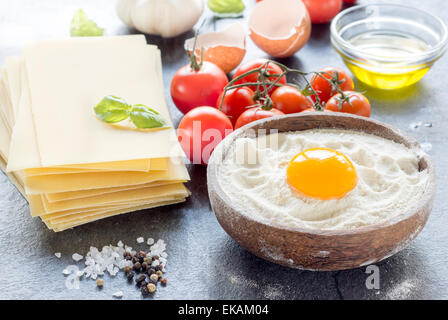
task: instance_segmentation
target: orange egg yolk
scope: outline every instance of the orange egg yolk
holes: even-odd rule
[[[325,200],[342,198],[357,185],[357,174],[354,166],[347,156],[342,153],[332,149],[324,148],[311,148],[301,152],[292,158],[287,167],[287,182],[296,191],[305,196]]]

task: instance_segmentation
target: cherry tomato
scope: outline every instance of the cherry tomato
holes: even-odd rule
[[[341,9],[342,5],[342,0],[302,0],[306,7],[309,13],[312,23],[326,23],[330,21],[338,14]]]
[[[240,66],[236,71],[234,75],[233,79],[247,72],[260,67],[269,60],[261,58],[260,59],[256,59],[248,62]],[[234,83],[236,84],[251,83],[258,82],[259,73],[254,73],[243,78]],[[283,72],[281,68],[273,63],[269,63],[267,67],[267,72],[271,75],[278,75]],[[286,77],[282,76],[278,82],[280,84],[286,84]],[[268,80],[271,81],[275,81],[277,77],[269,77]],[[257,88],[254,86],[249,86],[249,88],[255,92]],[[269,92],[270,95],[276,88],[274,86]]]
[[[242,113],[238,119],[235,125],[235,129],[237,129],[247,124],[260,119],[271,117],[279,115],[284,115],[284,113],[278,110],[273,108],[269,110],[265,110],[258,107],[254,107],[256,108],[251,108]]]
[[[276,89],[271,96],[273,103],[273,107],[281,111],[286,114],[295,113],[301,112],[308,108],[313,108],[313,102],[309,99],[296,88],[292,86],[286,85]]]
[[[317,75],[313,75],[310,82],[312,87],[317,93],[322,103],[326,103],[335,93],[331,85],[328,81]],[[324,73],[323,77],[327,79],[331,79],[333,74],[338,71],[339,75],[339,79],[342,83],[340,85],[340,89],[343,91],[350,91],[354,89],[353,81],[349,75],[346,72],[339,68],[331,67],[327,67],[318,71]],[[313,101],[316,101],[315,97],[313,94],[311,97]]]
[[[343,101],[341,110],[339,107],[339,103],[341,98],[341,94],[337,94],[328,101],[325,107],[327,111],[328,110],[336,112],[343,112],[357,115],[366,117],[370,117],[371,111],[371,107],[369,102],[367,98],[362,94],[357,92],[349,91],[345,91],[344,95],[348,96],[348,101]]]
[[[215,147],[229,134],[234,130],[231,122],[225,114],[219,110],[213,107],[204,106],[202,107],[197,107],[188,112],[180,121],[177,133],[178,139],[184,151],[193,164],[207,164],[210,157]]]
[[[343,0],[344,3],[350,4],[354,4],[357,0]]]
[[[250,107],[252,107],[256,104],[253,98],[254,93],[249,87],[245,87],[238,88],[232,89],[226,92],[222,105],[220,110],[226,114],[230,119],[233,124],[235,124],[239,116]],[[224,93],[224,90],[219,97],[215,106],[219,109]]]
[[[171,94],[173,101],[179,110],[185,114],[193,108],[200,106],[215,106],[216,101],[223,89],[228,84],[228,79],[225,73],[216,65],[210,62],[204,61],[202,66],[199,71],[195,71],[188,65],[181,68],[175,73],[171,83]]]

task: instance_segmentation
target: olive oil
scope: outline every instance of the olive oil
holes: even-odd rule
[[[344,56],[344,59],[347,65],[356,77],[361,81],[373,87],[385,89],[393,89],[406,87],[417,82],[424,76],[431,66],[429,63],[415,64],[409,63],[411,57],[424,53],[429,47],[427,43],[420,39],[404,33],[393,33],[381,32],[377,31],[369,31],[355,36],[348,40],[351,45],[364,53],[366,58],[361,61]]]

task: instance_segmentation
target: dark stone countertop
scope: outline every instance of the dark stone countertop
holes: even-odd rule
[[[373,105],[373,118],[389,123],[408,132],[421,142],[431,143],[433,147],[429,152],[436,166],[439,184],[433,211],[427,225],[414,242],[400,253],[378,264],[380,271],[380,290],[368,290],[365,285],[367,275],[364,268],[338,272],[311,272],[288,269],[257,258],[239,246],[219,226],[210,207],[207,194],[206,167],[194,166],[189,168],[192,179],[188,186],[192,192],[191,198],[183,204],[110,218],[60,233],[49,231],[40,220],[31,218],[27,203],[9,182],[4,174],[0,172],[0,259],[2,266],[0,274],[0,299],[111,299],[112,293],[121,289],[124,293],[123,299],[141,299],[140,292],[126,282],[122,274],[113,279],[106,276],[104,290],[98,291],[94,281],[82,280],[80,290],[67,290],[62,272],[66,266],[73,263],[71,256],[75,251],[84,255],[91,245],[99,247],[121,240],[137,249],[136,238],[140,236],[164,239],[168,245],[168,286],[157,291],[155,299],[421,299],[448,298],[448,217],[445,213],[448,208],[448,185],[443,182],[448,179],[448,137],[446,130],[448,123],[446,79],[448,59],[445,55],[420,83],[404,90],[385,92],[374,90],[356,82],[357,89],[364,92]],[[108,0],[66,0],[0,1],[0,64],[4,64],[5,56],[20,54],[24,43],[28,40],[68,36],[71,17],[78,8],[83,8],[97,23],[106,28],[107,35],[131,33],[115,15],[114,3]],[[312,36],[307,45],[293,57],[281,61],[291,66],[305,70],[315,70],[328,65],[346,67],[330,45],[328,25],[313,26]],[[156,44],[162,49],[165,91],[175,122],[180,120],[181,115],[172,104],[169,93],[170,80],[176,70],[188,62],[183,50],[183,41],[194,34],[190,32],[177,38],[165,40],[157,37],[148,37],[148,42]],[[448,4],[445,0],[411,1],[392,1],[408,3],[442,16],[443,20],[448,21]],[[247,39],[248,51],[245,60],[266,56]],[[219,29],[233,20],[209,20],[203,30]],[[432,123],[432,127],[410,128],[410,124],[419,121]],[[62,259],[56,259],[54,252],[62,252]]]

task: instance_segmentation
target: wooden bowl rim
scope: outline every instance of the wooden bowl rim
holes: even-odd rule
[[[277,231],[283,231],[303,233],[324,236],[347,236],[376,231],[399,223],[417,214],[430,205],[436,190],[436,180],[435,169],[429,155],[423,152],[419,143],[412,137],[408,135],[401,130],[393,126],[374,119],[343,113],[311,112],[304,113],[284,115],[267,118],[255,121],[244,126],[236,130],[225,138],[214,150],[208,164],[207,173],[208,188],[214,191],[216,195],[225,205],[231,209],[231,213],[239,215],[255,224],[259,224]],[[292,118],[310,118],[324,120],[329,120],[336,117],[341,118],[355,119],[371,123],[389,130],[402,140],[406,142],[405,147],[409,148],[414,147],[422,150],[422,157],[420,161],[426,161],[429,178],[428,184],[421,199],[413,206],[406,211],[393,218],[382,222],[353,229],[336,229],[326,230],[298,227],[289,227],[281,225],[277,223],[267,223],[259,219],[253,217],[240,208],[235,206],[230,198],[222,188],[217,178],[219,165],[215,164],[218,153],[225,157],[228,149],[235,140],[243,136],[249,130],[269,122]],[[391,139],[386,138],[371,132],[351,128],[346,130],[357,131],[378,136],[385,139],[400,143]],[[325,127],[319,129],[336,129],[345,130],[339,128]],[[290,131],[279,131],[280,132],[292,132]]]

